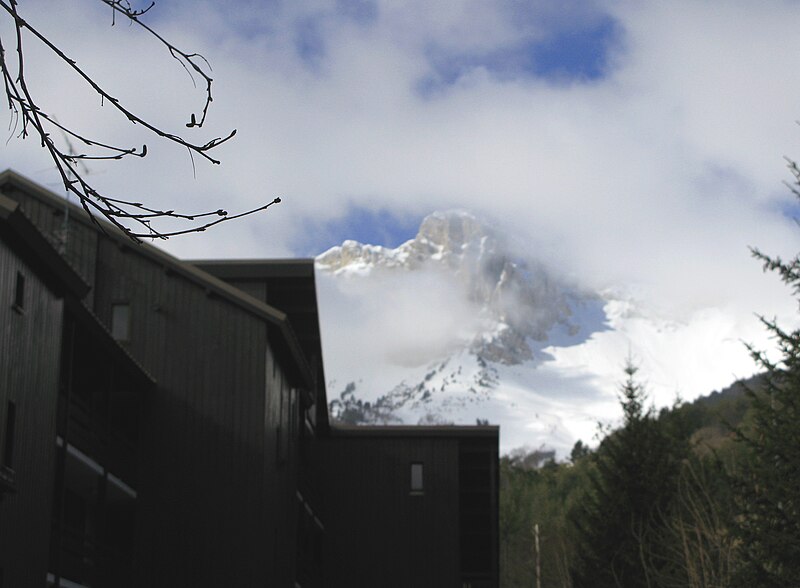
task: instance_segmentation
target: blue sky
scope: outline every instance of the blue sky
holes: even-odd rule
[[[374,210],[364,207],[353,207],[346,210],[341,218],[325,221],[315,226],[306,234],[298,236],[298,243],[295,247],[299,255],[312,257],[347,240],[355,240],[363,243],[394,248],[415,236],[422,220],[418,215],[407,215],[382,209]],[[310,218],[306,223],[313,224]]]
[[[530,38],[523,38],[510,45],[497,47],[480,53],[470,54],[459,54],[433,47],[428,54],[434,73],[420,82],[419,88],[424,97],[443,91],[471,70],[478,68],[484,69],[499,80],[526,78],[560,84],[590,83],[601,79],[610,71],[609,54],[622,43],[622,30],[609,15],[594,22],[586,23],[572,23]]]

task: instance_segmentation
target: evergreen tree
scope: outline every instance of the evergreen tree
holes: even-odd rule
[[[636,368],[629,363],[625,369],[627,378],[621,388],[621,404],[624,416],[623,426],[606,437],[594,455],[595,467],[590,489],[579,507],[572,512],[572,519],[578,533],[577,557],[572,572],[574,587],[648,587],[654,585],[654,578],[663,574],[663,561],[658,558],[666,513],[674,496],[682,460],[689,454],[688,442],[679,434],[675,435],[668,420],[655,418],[652,408],[645,408],[646,392],[635,379]]]
[[[581,459],[589,455],[590,453],[590,448],[586,445],[579,439],[573,446],[570,455],[570,461],[574,464],[578,462]]]
[[[753,421],[750,428],[738,427],[737,436],[746,449],[747,459],[734,481],[737,494],[738,515],[735,519],[736,530],[740,540],[742,562],[737,577],[739,585],[766,587],[800,587],[800,330],[787,331],[778,326],[776,321],[761,319],[777,341],[781,356],[779,361],[773,362],[762,352],[751,349],[754,359],[766,370],[766,383],[763,391],[748,391],[752,401]],[[763,262],[765,271],[776,271],[796,295],[800,295],[800,254],[787,261],[753,250],[754,256]],[[796,165],[790,164],[796,178],[800,177]]]

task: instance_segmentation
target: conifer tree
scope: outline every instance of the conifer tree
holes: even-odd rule
[[[752,402],[753,424],[751,429],[740,428],[735,432],[746,450],[746,461],[735,481],[739,513],[735,520],[735,527],[740,540],[742,563],[737,575],[738,584],[743,586],[778,587],[800,587],[800,330],[784,330],[776,322],[762,317],[762,321],[776,340],[781,356],[778,361],[771,361],[765,353],[751,348],[752,357],[766,372],[765,390],[757,392],[748,389]],[[785,283],[790,286],[796,296],[800,296],[800,254],[787,261],[753,250],[754,257],[762,261],[765,271],[776,271]],[[794,163],[789,165],[795,176],[795,186],[800,186],[800,172]],[[792,190],[800,197],[796,187]]]
[[[624,419],[622,427],[606,437],[594,455],[595,470],[590,489],[581,504],[571,515],[578,532],[577,560],[573,568],[573,583],[576,588],[591,587],[648,587],[654,585],[654,577],[663,573],[658,556],[664,518],[674,494],[682,461],[688,453],[688,442],[670,433],[667,423],[656,418],[652,408],[645,408],[646,394],[642,386],[635,379],[636,368],[629,362],[625,369],[627,378],[620,390]]]

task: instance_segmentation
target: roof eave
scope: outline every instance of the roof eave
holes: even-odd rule
[[[278,327],[296,365],[297,374],[304,384],[310,386],[313,381],[311,369],[303,354],[297,338],[288,322],[286,314],[248,295],[205,272],[147,243],[136,243],[127,235],[106,221],[96,218],[94,222],[87,218],[83,209],[71,203],[67,203],[76,213],[73,218],[97,231],[102,232],[123,249],[135,250],[177,274],[205,288],[208,293],[216,295],[233,303]],[[12,170],[8,169],[0,173],[0,186],[11,184],[47,202],[58,202],[59,206],[64,206],[59,196]],[[13,200],[5,198],[15,204]],[[83,283],[88,290],[89,286]]]

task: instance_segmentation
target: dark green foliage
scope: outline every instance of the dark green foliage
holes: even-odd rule
[[[541,585],[553,588],[566,588],[570,586],[569,570],[570,562],[573,558],[574,532],[564,513],[574,509],[588,482],[589,459],[575,465],[557,463],[549,459],[540,467],[534,468],[529,465],[541,461],[534,451],[530,456],[505,457],[501,460],[500,481],[501,490],[500,499],[501,587],[528,588],[535,586],[536,568],[536,557],[534,537],[534,525],[538,525],[539,535]]]
[[[630,365],[626,367],[627,379],[621,389],[621,404],[624,416],[623,426],[604,439],[593,459],[595,468],[584,498],[571,513],[571,519],[578,532],[577,556],[573,564],[573,583],[575,587],[644,587],[652,585],[653,578],[664,573],[668,564],[661,557],[665,518],[671,507],[676,491],[682,462],[689,454],[689,444],[680,421],[666,417],[658,419],[644,405],[646,397],[642,388],[634,379],[636,369]]]
[[[695,401],[660,411],[657,418],[643,406],[643,398],[629,407],[628,417],[651,431],[643,436],[649,444],[665,438],[674,458],[686,452],[690,453],[677,468],[665,468],[672,477],[652,482],[672,496],[665,500],[669,505],[651,513],[644,543],[629,542],[640,549],[646,565],[642,567],[653,588],[718,588],[731,586],[731,573],[737,564],[738,542],[730,530],[735,512],[729,474],[742,460],[740,447],[734,442],[728,423],[749,430],[752,426],[750,399],[744,392],[743,384],[738,382],[731,387]],[[600,460],[610,460],[612,446],[633,435],[619,431],[610,432],[595,454],[582,442],[576,442],[568,463],[556,463],[547,451],[516,452],[501,461],[500,529],[501,535],[501,587],[535,587],[535,556],[533,526],[539,524],[540,540],[541,583],[543,587],[602,586],[598,579],[610,568],[602,557],[590,564],[582,549],[587,523],[581,517],[588,509],[586,498],[595,492]],[[625,498],[616,508],[601,509],[594,520],[598,526],[614,527],[611,518],[630,515]],[[584,584],[573,583],[568,571],[583,566]],[[748,386],[763,390],[764,384],[758,378],[747,381]],[[639,483],[637,474],[646,470],[633,468],[632,478]],[[629,395],[638,385],[630,382],[626,386]],[[629,585],[638,586],[635,579]]]
[[[737,429],[738,437],[746,451],[746,458],[740,474],[735,478],[738,511],[735,528],[741,542],[742,563],[737,576],[737,583],[742,586],[785,587],[800,586],[800,330],[784,331],[773,321],[761,319],[776,340],[781,354],[779,362],[771,362],[763,352],[752,350],[753,357],[766,371],[763,391],[748,390],[752,405],[752,425]],[[754,251],[754,255],[763,261],[765,270],[776,271],[795,293],[800,295],[800,257],[786,262]]]
[[[584,444],[582,440],[579,439],[574,445],[571,451],[570,456],[570,460],[573,464],[590,454],[590,450],[588,446]]]
[[[669,511],[663,519],[658,557],[659,565],[653,567],[652,586],[662,588],[728,588],[731,584],[731,577],[737,554],[737,541],[730,531],[730,523],[734,511],[729,480],[722,461],[713,456],[701,456],[693,453],[682,464],[676,491]]]
[[[761,391],[765,384],[763,375],[757,375],[746,380],[738,381],[722,391],[715,391],[692,402],[675,407],[669,412],[678,414],[688,429],[698,437],[697,441],[717,447],[733,437],[732,431],[741,426],[747,426],[751,419],[750,412],[751,402],[746,390]]]

